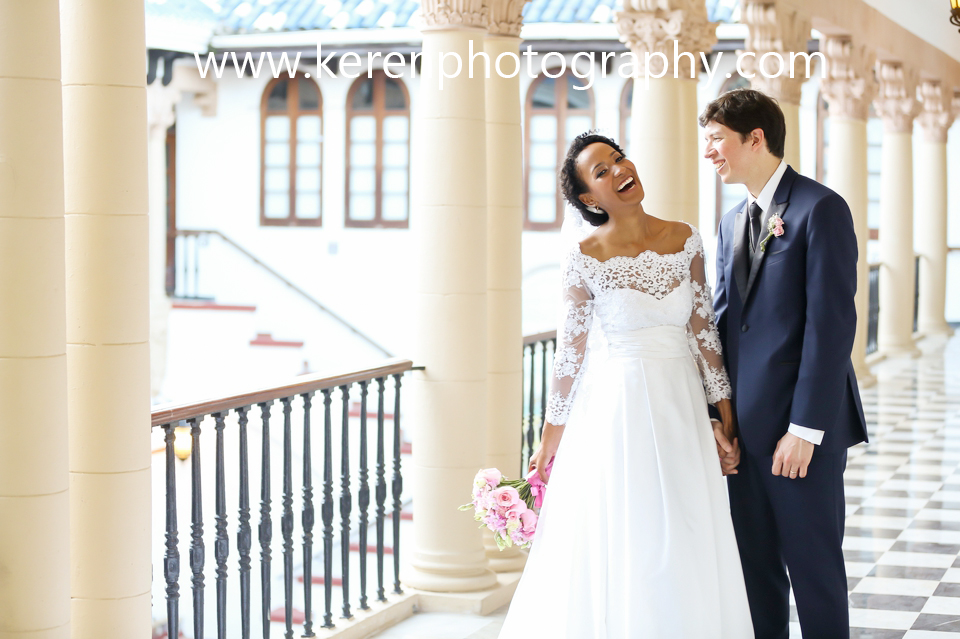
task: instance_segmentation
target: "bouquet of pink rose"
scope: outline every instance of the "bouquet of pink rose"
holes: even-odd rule
[[[492,468],[479,471],[474,480],[471,503],[461,506],[460,510],[474,510],[475,519],[492,531],[498,548],[502,550],[515,544],[522,548],[530,547],[538,521],[538,514],[533,510],[541,508],[546,487],[535,468],[525,479],[509,480],[503,476],[499,470]],[[552,459],[545,470],[548,477],[553,465]]]

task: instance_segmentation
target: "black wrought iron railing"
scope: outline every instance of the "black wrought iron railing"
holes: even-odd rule
[[[190,636],[201,639],[206,635],[247,639],[253,634],[268,639],[277,623],[286,639],[294,637],[294,619],[302,615],[302,636],[312,638],[315,620],[324,628],[334,627],[334,591],[341,595],[340,618],[351,619],[353,606],[368,610],[371,597],[385,602],[388,590],[402,594],[399,577],[402,494],[400,408],[402,375],[413,367],[409,360],[393,359],[379,366],[335,376],[302,376],[287,384],[206,402],[155,408],[151,419],[154,427],[162,430],[165,456],[165,535],[162,572],[166,609],[166,637],[180,637],[181,618],[189,606],[181,605],[181,587],[190,589]],[[252,524],[251,490],[260,489],[259,520]],[[322,589],[323,615],[314,620],[314,588]],[[214,604],[206,600],[208,579],[213,579]],[[181,576],[181,556],[187,556],[189,573]],[[278,426],[271,410],[279,405],[282,421]],[[368,576],[376,579],[376,592],[368,593]],[[314,441],[318,412],[321,443]],[[177,490],[180,481],[189,484],[189,494]],[[368,421],[375,421],[375,433],[368,433]],[[259,547],[259,561],[253,547],[255,533]],[[189,475],[178,459],[189,460]],[[371,464],[371,438],[374,442],[375,463]],[[368,546],[370,531],[375,535],[375,546]],[[355,576],[360,585],[354,594],[352,582]],[[231,535],[237,542],[231,558]],[[212,544],[213,562],[205,554]],[[340,566],[335,571],[334,558],[338,553]],[[259,592],[259,606],[250,600]],[[278,522],[280,539],[273,538]],[[208,469],[212,452],[214,471]],[[320,522],[314,521],[318,505]]]
[[[879,315],[880,304],[879,303],[879,290],[880,264],[869,264],[869,277],[868,279],[869,287],[867,329],[867,335],[866,354],[869,355],[878,351],[878,337]]]
[[[539,442],[547,404],[549,384],[549,372],[552,368],[557,339],[556,330],[523,337],[523,366],[524,404],[521,431],[521,475],[525,474],[530,458]]]

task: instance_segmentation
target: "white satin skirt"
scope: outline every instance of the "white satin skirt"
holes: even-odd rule
[[[553,468],[533,545],[499,639],[753,639],[754,635],[729,507],[702,383],[682,327],[664,326],[608,335],[607,358],[590,363],[581,380]]]

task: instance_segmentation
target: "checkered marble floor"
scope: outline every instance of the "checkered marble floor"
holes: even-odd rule
[[[861,391],[871,442],[850,450],[845,478],[847,513],[844,547],[850,592],[851,632],[852,639],[911,639],[960,637],[960,433],[960,335],[946,342],[930,340],[923,344],[924,356],[914,359],[894,359],[882,362],[874,370],[879,383]]]
[[[873,368],[878,384],[861,390],[871,442],[850,449],[845,477],[847,513],[844,547],[850,593],[851,639],[960,639],[960,402],[960,333],[949,340],[928,340],[920,344],[925,354],[918,358],[885,360]],[[506,610],[487,617],[432,613],[420,614],[376,636],[380,639],[494,639],[498,633]],[[791,639],[802,639],[795,607],[792,611]]]

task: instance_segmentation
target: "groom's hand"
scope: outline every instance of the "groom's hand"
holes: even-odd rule
[[[772,474],[792,479],[805,478],[814,450],[814,444],[798,437],[788,432],[778,442],[773,458]]]
[[[722,472],[724,476],[739,473],[736,469],[740,460],[740,450],[737,438],[729,439],[726,434],[726,429],[721,421],[715,419],[711,421],[716,442],[718,455],[720,459]]]

